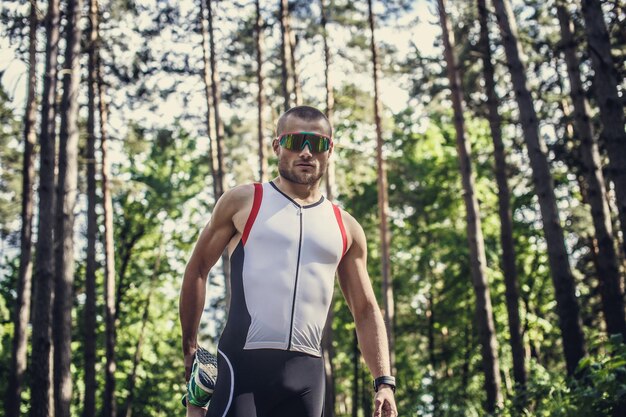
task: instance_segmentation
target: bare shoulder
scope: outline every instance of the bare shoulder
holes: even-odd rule
[[[246,184],[237,186],[225,192],[219,200],[224,200],[230,204],[245,204],[248,200],[252,200],[254,195],[254,185],[250,183],[251,184]]]
[[[253,184],[246,184],[237,186],[225,192],[219,199],[216,205],[215,210],[216,214],[221,214],[232,217],[240,211],[248,209],[252,204],[254,193],[254,188]]]
[[[351,214],[344,210],[340,208],[343,223],[344,225],[347,237],[347,243],[348,251],[353,245],[361,247],[366,245],[366,241],[365,234],[362,227],[359,223]]]

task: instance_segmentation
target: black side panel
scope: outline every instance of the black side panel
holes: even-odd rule
[[[219,345],[220,349],[227,353],[237,352],[243,350],[248,332],[251,322],[251,317],[248,310],[244,294],[243,279],[242,275],[244,258],[244,249],[243,244],[241,240],[232,254],[230,261],[231,265],[231,299],[230,308],[226,325],[220,339]]]

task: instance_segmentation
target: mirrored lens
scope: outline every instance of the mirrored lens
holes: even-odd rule
[[[298,151],[302,150],[307,145],[312,153],[319,153],[327,151],[330,146],[330,139],[326,137],[314,134],[302,133],[284,134],[280,139],[280,145],[284,148],[289,150]]]

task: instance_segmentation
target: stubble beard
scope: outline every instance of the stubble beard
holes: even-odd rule
[[[295,172],[295,169],[291,169],[287,168],[284,164],[279,164],[278,170],[282,178],[294,183],[304,185],[312,185],[317,184],[323,175],[325,168],[321,163],[319,167],[319,171],[311,173],[299,173]]]

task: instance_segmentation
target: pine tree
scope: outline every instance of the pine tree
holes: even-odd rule
[[[596,0],[581,0],[582,14],[584,18],[588,49],[595,76],[593,80],[593,87],[600,112],[600,119],[602,123],[601,140],[607,148],[609,159],[607,171],[609,178],[615,183],[615,192],[622,235],[623,251],[626,255],[626,136],[623,100],[618,95],[618,85],[621,80],[617,73],[611,51],[611,45],[600,2]],[[619,320],[621,324],[616,324],[617,328],[612,327],[611,331],[618,331],[619,326],[623,326],[620,333],[624,334],[623,320],[623,304],[620,314],[621,319],[607,317],[607,320]]]
[[[72,392],[72,380],[70,372],[71,363],[72,319],[74,267],[74,225],[78,178],[78,142],[79,138],[78,121],[78,97],[80,76],[81,30],[79,23],[82,9],[82,0],[67,0],[67,23],[65,29],[66,48],[63,75],[63,92],[60,111],[61,121],[59,136],[58,176],[56,204],[55,246],[55,280],[53,317],[54,363],[54,383],[55,417],[69,417]]]
[[[375,29],[374,16],[372,8],[372,0],[368,0],[368,18],[370,33],[370,40],[373,74],[374,96],[374,117],[377,141],[377,158],[378,212],[380,224],[381,257],[382,271],[382,287],[384,316],[389,344],[390,358],[392,373],[395,369],[395,348],[393,328],[394,318],[394,303],[389,250],[390,242],[390,234],[388,222],[389,202],[388,203],[387,175],[383,151],[383,144],[381,114],[381,105],[379,95],[379,88],[378,77],[379,68],[378,55],[375,38]]]
[[[520,389],[525,388],[527,377],[525,367],[525,353],[521,331],[519,307],[519,293],[515,251],[513,237],[512,212],[510,198],[510,192],[507,180],[506,155],[502,138],[501,119],[498,109],[499,104],[495,89],[494,69],[491,60],[491,52],[489,40],[488,15],[485,0],[478,0],[477,4],[478,8],[481,33],[479,42],[482,56],[490,129],[494,145],[495,169],[495,175],[498,188],[498,195],[499,215],[501,226],[500,238],[502,247],[502,267],[505,279],[506,290],[505,294],[507,307],[511,349],[512,349],[514,378]]]
[[[46,45],[45,74],[43,88],[41,126],[39,139],[40,149],[38,226],[36,252],[33,310],[33,341],[31,367],[31,400],[30,417],[48,417],[51,407],[50,400],[52,391],[50,360],[52,342],[50,329],[51,319],[51,307],[54,278],[54,240],[53,236],[54,216],[55,156],[55,106],[57,79],[57,68],[60,14],[58,0],[49,0],[46,18]]]
[[[591,206],[593,220],[598,251],[597,262],[597,270],[604,313],[608,334],[622,334],[626,341],[626,321],[624,315],[623,291],[620,284],[619,263],[614,244],[611,219],[606,192],[604,178],[601,167],[601,159],[598,145],[593,132],[589,113],[589,109],[581,79],[578,61],[576,57],[575,43],[568,11],[563,3],[557,2],[557,14],[560,24],[563,52],[565,57],[570,84],[570,94],[574,107],[574,120],[576,132],[580,139],[580,151],[584,168],[584,174],[588,188],[587,197]]]
[[[533,184],[538,197],[545,237],[548,249],[548,255],[557,304],[557,309],[568,374],[574,374],[579,361],[586,353],[584,337],[580,315],[580,309],[576,298],[575,283],[568,257],[554,191],[554,184],[546,154],[546,145],[539,133],[539,124],[528,85],[514,18],[508,0],[493,0],[503,43],[519,109],[520,118],[532,171]]]
[[[96,102],[98,87],[97,83],[98,77],[97,70],[99,12],[98,0],[89,0],[89,30],[87,47],[88,59],[88,72],[87,76],[88,98],[87,140],[86,155],[87,179],[87,251],[85,285],[85,303],[83,321],[84,347],[84,379],[85,391],[84,395],[82,417],[89,417],[96,414],[96,373],[95,369],[96,359],[96,247],[98,232],[96,208],[97,203],[96,162],[95,150],[96,144]]]
[[[10,417],[18,417],[20,408],[22,385],[26,368],[27,338],[27,329],[30,317],[30,311],[32,292],[32,231],[33,209],[33,183],[35,175],[34,165],[36,134],[36,49],[37,45],[36,38],[38,25],[36,0],[30,0],[29,29],[29,58],[28,89],[24,119],[24,147],[22,177],[22,196],[20,246],[20,261],[16,305],[14,317],[14,330],[10,369],[8,377],[8,386],[5,403],[5,416]]]
[[[485,389],[487,398],[486,411],[491,414],[503,405],[497,347],[497,343],[489,285],[486,275],[486,268],[487,264],[481,225],[480,212],[475,190],[475,181],[471,161],[471,150],[470,145],[466,138],[460,78],[454,54],[454,39],[451,33],[444,0],[438,0],[438,8],[443,35],[445,60],[452,98],[459,168],[461,174],[466,211],[467,225],[467,236],[470,252],[470,266],[476,301],[476,320],[479,331],[479,337],[482,348],[483,370],[485,377]]]

